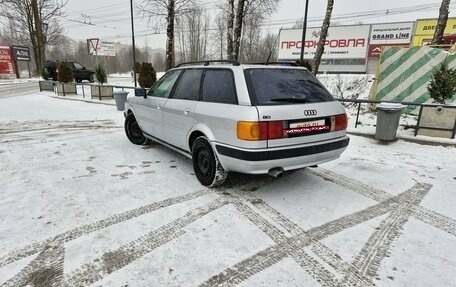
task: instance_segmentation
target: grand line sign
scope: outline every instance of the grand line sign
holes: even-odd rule
[[[400,23],[374,24],[371,26],[371,30],[369,42],[369,48],[368,57],[373,58],[377,58],[381,55],[382,47],[387,46],[397,46],[408,47],[411,42],[413,34],[414,22],[402,22]]]
[[[358,25],[356,26],[338,26],[329,28],[324,50],[323,59],[358,59],[365,58],[367,50],[370,25]],[[279,60],[288,60],[299,59],[302,43],[301,39],[302,35],[302,29],[287,29],[280,32]],[[321,31],[320,28],[310,28],[306,30],[305,52],[304,57],[306,59],[312,59],[314,56]]]

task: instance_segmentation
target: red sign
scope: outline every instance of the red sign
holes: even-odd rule
[[[370,44],[368,50],[368,57],[371,58],[379,58],[380,56],[382,51],[382,47],[390,46],[403,47],[409,47],[409,45],[403,44],[392,44],[386,45],[374,44]]]
[[[13,58],[12,51],[11,47],[7,46],[0,46],[0,74],[11,74],[9,75],[15,74]]]

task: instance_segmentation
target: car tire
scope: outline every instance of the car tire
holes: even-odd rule
[[[214,187],[222,185],[225,181],[227,177],[228,173],[222,166],[217,157],[211,145],[206,137],[200,135],[194,142],[192,146],[192,159],[194,171],[196,176],[202,185],[209,187]]]
[[[140,127],[135,118],[133,113],[131,113],[126,116],[124,125],[126,134],[128,138],[133,144],[140,145],[146,145],[150,143],[151,141],[143,135],[142,131]]]
[[[94,76],[95,75],[91,74],[88,79],[88,80],[90,83],[94,83]]]

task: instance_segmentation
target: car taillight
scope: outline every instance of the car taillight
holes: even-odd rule
[[[283,121],[256,122],[247,122],[241,121],[237,123],[237,135],[238,139],[253,141],[273,139],[283,138]]]
[[[347,115],[345,114],[342,114],[338,115],[331,117],[331,131],[337,131],[346,130],[347,128],[348,122]]]

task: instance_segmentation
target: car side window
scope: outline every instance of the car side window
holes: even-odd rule
[[[177,99],[181,99],[198,101],[199,97],[201,78],[203,71],[202,69],[189,69],[184,71],[178,82],[172,98]]]
[[[171,92],[173,87],[181,72],[181,70],[174,70],[176,71],[171,71],[163,76],[148,92],[148,96],[151,96],[164,98],[168,98]]]
[[[78,63],[75,62],[74,65],[77,70],[83,70],[84,67]]]
[[[202,100],[206,102],[226,103],[231,104],[237,104],[237,98],[235,88],[234,77],[231,70],[215,69],[209,69],[205,71],[203,87],[203,91]]]

